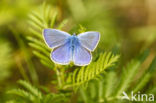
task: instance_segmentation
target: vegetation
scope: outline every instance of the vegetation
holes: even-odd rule
[[[124,12],[124,10],[129,11],[134,9],[134,12],[139,12],[137,6],[140,5],[145,8],[143,2],[135,2],[136,7],[130,7],[134,3],[130,0],[126,1],[120,0],[117,2],[113,0],[108,1],[80,0],[65,0],[67,1],[59,0],[48,1],[26,0],[28,1],[18,0],[13,3],[9,0],[8,1],[2,0],[0,5],[0,22],[1,28],[0,33],[1,40],[0,45],[1,50],[0,53],[0,69],[1,73],[0,78],[0,103],[125,103],[138,102],[122,99],[124,91],[130,98],[132,90],[134,93],[151,94],[155,95],[156,93],[155,73],[156,65],[156,55],[154,46],[156,34],[155,27],[149,22],[156,19],[150,18],[153,14],[149,13],[149,20],[146,21],[144,17],[139,21],[141,14],[129,14]],[[96,49],[92,54],[93,58],[92,62],[87,66],[75,66],[74,64],[66,65],[59,65],[52,62],[50,58],[51,49],[46,45],[43,39],[42,32],[44,28],[53,28],[63,30],[71,34],[75,33],[78,34],[87,31],[99,31],[101,35],[100,41]],[[152,0],[148,5],[152,5]],[[148,21],[149,25],[144,23]],[[143,9],[140,13],[144,13]]]

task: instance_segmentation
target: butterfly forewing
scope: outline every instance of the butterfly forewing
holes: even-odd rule
[[[100,37],[100,36],[99,32],[85,32],[80,34],[79,33],[78,37],[82,46],[91,51],[93,51],[96,47],[99,41]]]
[[[67,33],[59,30],[53,29],[44,29],[43,31],[44,39],[49,47],[52,48],[54,48],[65,44],[66,43],[66,39],[71,36],[70,35],[70,34]]]

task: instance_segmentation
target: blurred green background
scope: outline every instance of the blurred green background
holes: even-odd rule
[[[111,51],[115,51],[121,55],[118,67],[116,71],[120,72],[123,66],[133,58],[137,56],[141,52],[149,48],[150,53],[146,60],[143,63],[141,67],[140,74],[136,75],[141,75],[142,71],[146,69],[149,65],[156,54],[156,0],[0,0],[0,103],[2,103],[10,98],[5,92],[11,89],[17,87],[17,80],[23,79],[29,81],[33,84],[40,88],[43,86],[48,88],[52,92],[56,92],[55,85],[52,85],[51,81],[55,80],[55,72],[42,65],[38,59],[32,53],[32,49],[28,45],[28,41],[26,38],[26,36],[30,35],[28,21],[30,12],[37,10],[43,3],[50,5],[54,11],[57,10],[58,14],[56,21],[56,26],[65,19],[69,20],[62,29],[72,34],[73,32],[79,33],[78,28],[85,27],[86,31],[99,31],[101,34],[101,39],[97,48],[98,48],[95,52]],[[149,85],[153,85],[154,88],[156,77],[154,74],[152,81]],[[92,54],[96,56],[96,53]]]

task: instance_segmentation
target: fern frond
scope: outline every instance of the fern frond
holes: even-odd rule
[[[40,31],[42,31],[44,27],[39,25],[33,21],[28,21],[29,24],[32,28],[33,26],[33,29]]]
[[[34,48],[35,49],[36,49],[41,52],[46,56],[49,56],[49,52],[45,50],[46,49],[39,46],[34,43],[28,43],[29,46]]]
[[[96,78],[96,77],[102,73],[104,73],[105,69],[107,69],[109,67],[113,66],[116,61],[117,63],[117,61],[119,57],[119,55],[115,55],[110,52],[107,53],[106,51],[104,54],[100,54],[100,55],[97,61],[96,62],[92,62],[91,64],[86,67],[81,67],[80,69],[76,69],[74,72],[73,79],[73,86],[77,86],[85,83],[91,80]]]
[[[89,88],[85,89],[82,89],[80,88],[81,91],[79,91],[82,96],[82,92],[83,93],[83,97],[81,97],[80,101],[83,102],[85,101],[87,103],[97,103],[98,100],[98,103],[102,103],[106,102],[111,103],[124,103],[126,102],[121,99],[122,94],[121,94],[124,90],[127,94],[129,90],[130,91],[133,91],[134,94],[137,91],[142,89],[147,83],[152,75],[150,75],[156,73],[154,72],[156,67],[156,56],[153,60],[151,64],[147,70],[145,71],[144,75],[142,75],[138,81],[139,81],[137,85],[131,90],[130,85],[130,83],[132,83],[136,73],[143,62],[147,57],[149,52],[147,51],[144,52],[144,53],[139,56],[139,58],[136,58],[134,59],[129,63],[128,64],[121,73],[122,75],[118,77],[117,73],[113,71],[111,71],[108,73],[100,76],[101,78],[97,80],[92,80],[94,81],[89,82]],[[146,94],[156,93],[156,88],[154,87],[152,87],[146,91],[144,90]],[[117,82],[120,81],[122,82]]]
[[[90,84],[89,89],[89,93],[91,97],[91,98],[95,98],[97,95],[97,94],[96,90],[97,92],[96,83],[90,83],[89,86]]]
[[[35,21],[33,22],[35,23],[41,27],[43,25],[43,21],[40,17],[35,15],[35,14],[32,13],[32,14],[28,16],[31,21]]]
[[[34,50],[33,53],[36,57],[41,58],[40,60],[45,62],[49,64],[50,66],[51,64],[51,69],[53,65],[54,65],[50,59],[50,56],[46,56],[42,54],[37,51]]]
[[[89,99],[87,95],[84,90],[84,88],[80,88],[80,93],[82,98],[85,103],[89,103]]]
[[[144,73],[140,79],[137,81],[140,83],[138,83],[133,91],[134,93],[142,89],[143,87],[144,89],[144,87],[147,83],[147,81],[148,83],[152,75],[151,74],[155,72],[153,72],[156,68],[156,57],[155,57],[149,67]]]
[[[39,38],[41,41],[43,38],[44,37],[40,34],[42,33],[32,28],[29,28],[29,30],[32,34],[34,36],[37,38]]]
[[[53,103],[51,102],[56,103],[65,103],[65,102],[67,99],[65,95],[60,93],[61,94],[50,94],[46,95],[43,101],[45,102],[43,103]]]
[[[68,21],[67,19],[66,19],[62,21],[57,28],[57,29],[61,29],[60,30],[65,26]]]
[[[143,75],[142,78],[140,78],[139,82],[133,91],[135,93],[141,90],[146,84],[149,80],[151,76],[148,72],[147,74]]]
[[[6,93],[12,94],[25,98],[25,99],[31,101],[32,103],[35,99],[35,97],[30,93],[24,90],[20,89],[14,89],[9,91]]]
[[[50,26],[52,28],[54,28],[54,26],[56,19],[58,13],[56,12],[54,12],[53,17],[51,21]]]
[[[22,88],[23,86],[25,90],[21,89],[13,89],[8,91],[7,93],[12,94],[16,96],[17,96],[17,98],[9,101],[7,102],[10,103],[8,102],[12,103],[10,102],[17,103],[65,103],[66,99],[67,101],[66,96],[66,94],[60,93],[57,94],[53,93],[49,93],[46,95],[45,95],[39,91],[36,87],[33,86],[29,83],[25,81],[21,80],[17,82],[22,86]],[[17,100],[22,100],[20,101]]]
[[[42,93],[36,88],[32,86],[32,85],[25,81],[21,80],[19,81],[18,82],[18,83],[28,90],[30,92],[35,96],[39,98],[37,99],[42,99]]]
[[[105,98],[108,98],[111,94],[112,96],[112,94],[114,91],[114,86],[117,80],[116,77],[116,73],[114,72],[108,72],[110,73],[106,74],[105,83],[106,81],[104,89]]]
[[[27,38],[30,42],[35,44],[45,49],[46,47],[46,50],[51,51],[46,45],[45,43],[40,41],[37,39],[30,36],[27,37]]]
[[[57,15],[58,14],[57,10],[56,10],[52,12],[53,8],[51,6],[47,5],[45,3],[39,8],[41,9],[35,12],[32,12],[29,16],[29,20],[28,22],[30,26],[30,28],[29,29],[32,34],[32,36],[28,36],[27,38],[30,42],[29,41],[28,45],[36,50],[33,51],[34,55],[35,55],[39,58],[42,64],[48,67],[52,68],[54,66],[52,61],[51,60],[49,54],[50,56],[51,51],[46,45],[44,42],[42,34],[43,29],[46,28],[53,28],[55,24]],[[67,22],[66,18],[65,20],[64,20],[55,28],[62,29]]]
[[[120,96],[120,95],[122,92],[127,90],[127,88],[131,85],[129,85],[131,81],[132,81],[138,70],[143,61],[145,60],[149,53],[149,51],[144,51],[144,53],[139,56],[139,58],[133,60],[128,64],[126,68],[122,69],[124,70],[122,75],[121,78],[120,83],[117,90],[115,94],[117,97]]]
[[[104,85],[103,87],[104,81],[100,79],[99,78],[98,85],[98,89],[99,87],[98,91],[99,95],[98,93],[98,99],[100,103],[103,102],[104,102],[104,97],[103,99],[104,94],[103,90],[104,92]]]

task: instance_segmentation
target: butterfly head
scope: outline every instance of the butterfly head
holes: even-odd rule
[[[76,36],[76,33],[73,33],[73,36]]]

